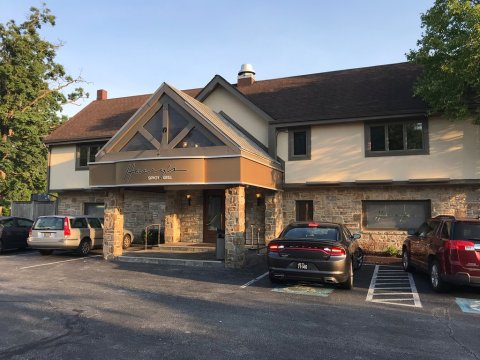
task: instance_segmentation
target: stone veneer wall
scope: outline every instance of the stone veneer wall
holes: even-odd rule
[[[256,246],[258,240],[261,245],[265,243],[265,196],[259,189],[251,188],[247,188],[245,194],[245,201],[246,235],[246,243],[248,246],[252,245]],[[261,193],[261,200],[257,201],[256,193]],[[253,243],[252,240],[252,224],[253,226]]]
[[[122,246],[123,242],[124,216],[123,212],[124,200],[124,195],[123,190],[114,189],[116,190],[109,191],[105,200],[104,222],[103,241],[103,255],[105,260],[112,260],[116,257],[121,256],[123,252]]]
[[[245,237],[245,187],[241,186],[233,187],[225,189],[225,266],[231,268],[242,268],[244,265],[246,260]]]
[[[431,200],[432,217],[443,214],[469,217],[478,216],[480,212],[480,186],[457,185],[425,186],[367,187],[331,188],[321,188],[309,190],[288,190],[283,193],[283,219],[285,225],[295,221],[295,200],[313,200],[315,221],[324,221],[343,222],[353,231],[362,231],[361,245],[365,251],[372,252],[384,252],[388,246],[394,246],[400,249],[407,231],[373,231],[362,229],[362,200]]]
[[[180,233],[180,242],[197,243],[203,243],[203,190],[191,190],[189,191],[179,191],[178,198],[179,206],[180,224],[181,228]],[[190,206],[186,197],[187,194],[191,195]]]
[[[124,193],[124,224],[125,228],[133,232],[135,242],[141,242],[141,234],[145,227],[152,224],[161,224],[162,228],[165,224],[165,193],[148,192],[140,191],[130,191],[126,190]]]
[[[104,204],[107,193],[104,191],[71,191],[60,193],[57,202],[57,215],[84,215],[84,203],[100,203]]]

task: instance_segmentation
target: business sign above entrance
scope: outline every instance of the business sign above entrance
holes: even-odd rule
[[[90,164],[90,185],[97,186],[147,185],[203,183],[205,180],[205,172],[204,159],[173,159],[171,160],[148,160],[126,161],[111,163],[106,163]]]
[[[179,185],[239,184],[252,185],[272,189],[280,189],[282,185],[282,173],[278,170],[251,160],[240,157],[224,157],[220,158],[201,158],[139,159],[125,160],[114,162],[101,162],[89,164],[89,181],[91,187],[111,187]]]

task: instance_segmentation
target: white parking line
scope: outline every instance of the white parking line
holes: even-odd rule
[[[242,289],[247,287],[252,284],[261,279],[269,274],[269,272],[267,272],[263,274],[254,279],[253,279],[241,286]]]
[[[42,264],[24,267],[19,268],[19,270],[27,269],[45,266],[51,265],[68,262],[80,260],[85,260],[90,258],[99,257],[103,255],[93,255],[91,256],[78,258],[60,261]]]
[[[422,307],[420,300],[412,275],[401,270],[391,269],[391,266],[376,265],[374,271],[367,295],[366,301],[371,302],[402,306],[417,307]]]

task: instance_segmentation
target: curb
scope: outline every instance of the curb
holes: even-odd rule
[[[220,261],[208,260],[191,260],[181,259],[161,258],[143,257],[123,256],[115,257],[115,261],[122,262],[133,263],[156,264],[166,265],[185,266],[195,267],[218,268],[224,268],[224,262]]]

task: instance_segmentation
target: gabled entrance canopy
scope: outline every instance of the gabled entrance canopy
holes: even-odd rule
[[[262,148],[246,137],[227,119],[214,112],[205,105],[171,86],[164,83],[152,96],[127,122],[98,153],[95,162],[90,164],[90,187],[97,187],[208,185],[250,185],[277,190],[282,186],[283,171],[280,164],[269,156]]]

